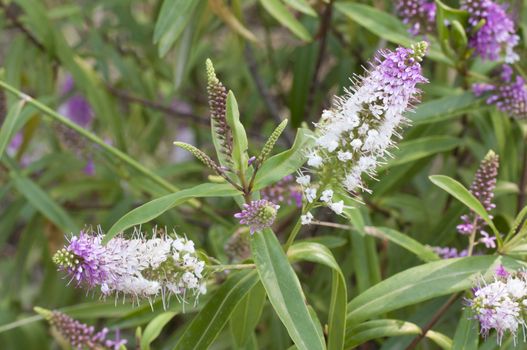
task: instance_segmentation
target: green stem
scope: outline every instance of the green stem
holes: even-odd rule
[[[290,246],[291,246],[299,232],[302,226],[301,221],[301,217],[299,217],[288,238],[284,246],[284,251],[287,252]],[[313,203],[308,203],[308,204],[302,211],[302,216],[311,210],[313,206]]]
[[[61,115],[37,100],[13,87],[0,79],[0,87],[8,91],[20,99],[33,106],[55,120],[74,130],[84,137],[98,145],[103,149],[121,160],[168,191],[173,192],[179,191],[179,188],[173,185],[158,175],[152,172],[147,168],[120,150],[104,142],[102,139]],[[190,205],[202,211],[223,224],[228,224],[228,222],[208,208],[204,208],[200,202],[195,199],[189,200]]]
[[[476,225],[477,220],[477,216],[476,216],[472,224],[473,225],[473,229],[469,237],[469,245],[467,251],[467,255],[470,256],[472,255],[474,246],[475,244],[475,237],[477,232]]]
[[[209,266],[208,268],[211,272],[216,273],[214,272],[219,272],[227,270],[237,270],[252,269],[256,268],[255,264],[232,264],[230,265],[225,265]]]

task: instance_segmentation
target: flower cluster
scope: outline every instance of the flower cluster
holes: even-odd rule
[[[499,157],[493,151],[489,151],[481,163],[477,170],[472,185],[471,183],[470,191],[481,203],[487,211],[490,211],[496,207],[492,202],[494,195],[499,165]],[[495,237],[491,237],[481,228],[484,228],[484,220],[478,215],[471,211],[469,214],[461,216],[462,224],[458,225],[457,229],[460,234],[467,235],[474,234],[478,231],[483,236],[480,240],[480,242],[485,244],[487,248],[495,248]]]
[[[398,16],[402,19],[403,23],[410,26],[409,30],[410,34],[414,35],[430,33],[434,32],[435,28],[435,24],[436,6],[434,1],[422,0],[398,0],[395,5]]]
[[[465,249],[458,251],[458,249],[453,247],[432,247],[432,250],[442,259],[446,259],[464,257],[468,255],[468,251]]]
[[[240,212],[235,214],[234,217],[240,220],[240,224],[246,225],[250,227],[250,233],[253,234],[254,232],[261,231],[266,228],[270,227],[273,224],[276,217],[279,206],[267,200],[263,199],[254,201],[244,204],[243,210]]]
[[[290,175],[289,174],[276,183],[270,186],[264,188],[261,192],[262,198],[274,203],[284,203],[289,205],[294,204],[298,207],[302,207],[302,192],[298,185],[295,182],[294,176]]]
[[[136,232],[131,240],[120,237],[112,238],[106,245],[102,245],[103,235],[81,232],[79,236],[71,237],[69,244],[55,254],[52,260],[78,285],[83,285],[89,288],[99,287],[104,297],[113,294],[133,297],[134,302],[146,297],[150,302],[157,296],[161,296],[165,307],[166,299],[173,295],[183,302],[189,293],[196,297],[207,292],[203,281],[203,271],[206,264],[197,258],[193,241],[180,237],[172,238],[166,235],[145,239],[141,233]]]
[[[117,350],[127,343],[127,339],[120,339],[119,331],[116,331],[116,339],[108,339],[109,330],[106,327],[96,333],[94,326],[89,326],[61,312],[47,310],[40,308],[36,308],[34,309],[46,319],[58,334],[68,342],[73,349],[84,349],[97,350],[112,349]]]
[[[512,69],[509,65],[504,65],[501,70],[500,74],[495,76],[492,83],[478,83],[473,85],[473,91],[476,96],[486,95],[486,103],[490,105],[495,104],[498,108],[498,109],[511,116],[519,119],[523,119],[527,118],[527,90],[525,84],[525,80],[520,76],[514,74]]]
[[[469,23],[473,32],[469,39],[469,45],[481,58],[494,61],[499,60],[503,54],[506,63],[512,63],[518,60],[519,56],[514,50],[515,46],[519,43],[519,36],[515,34],[515,28],[514,23],[507,14],[503,6],[491,0],[463,0],[461,6],[461,8],[469,13]]]
[[[496,272],[493,282],[487,284],[483,281],[473,292],[473,298],[468,301],[468,305],[472,310],[481,327],[481,333],[486,337],[493,328],[497,333],[498,344],[501,344],[503,337],[506,332],[510,332],[515,338],[520,326],[525,329],[527,326],[523,317],[527,309],[527,274],[522,271],[514,273],[508,273],[501,265]]]
[[[421,74],[420,62],[425,54],[427,47],[427,42],[421,42],[409,48],[398,48],[394,51],[380,52],[367,77],[357,79],[356,87],[349,88],[344,96],[336,98],[332,108],[323,112],[320,122],[316,124],[316,145],[309,151],[307,164],[310,168],[312,173],[318,175],[318,185],[312,184],[310,175],[303,175],[297,178],[297,182],[303,187],[306,201],[312,203],[319,200],[338,214],[342,213],[344,205],[342,201],[333,203],[333,191],[341,188],[353,194],[366,189],[361,177],[365,173],[374,178],[377,165],[389,155],[389,151],[394,142],[392,138],[399,136],[398,129],[406,120],[403,115],[419,92],[415,85],[428,82]]]

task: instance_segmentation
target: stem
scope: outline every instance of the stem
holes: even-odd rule
[[[158,175],[152,172],[147,168],[120,150],[106,143],[101,139],[95,135],[51,109],[37,100],[13,87],[0,79],[0,87],[6,90],[22,100],[33,106],[55,120],[74,130],[79,134],[98,145],[103,149],[121,160],[168,191],[173,193],[179,191],[179,188],[173,185],[169,182]],[[202,207],[202,205],[197,199],[190,199],[189,204],[194,207],[201,210],[221,223],[228,224],[226,220],[209,209]]]
[[[456,293],[449,298],[434,315],[430,321],[422,328],[422,333],[415,337],[411,344],[406,347],[406,350],[411,350],[415,349],[419,342],[425,337],[427,332],[435,325],[448,309],[457,299],[462,293]]]
[[[299,217],[284,246],[284,251],[287,252],[290,246],[291,246],[299,232],[302,226],[301,221],[301,217]],[[302,215],[303,215],[308,212],[313,207],[313,203],[308,203],[306,207],[302,210]]]
[[[212,273],[228,270],[240,270],[249,269],[253,269],[257,266],[254,264],[233,264],[229,265],[223,265],[209,266],[208,269],[210,269]]]
[[[475,238],[477,231],[476,224],[478,220],[477,214],[473,214],[475,215],[475,217],[472,224],[473,225],[473,229],[469,237],[469,245],[467,251],[467,256],[471,256],[473,252],[473,250],[475,243]]]
[[[319,221],[316,220],[312,221],[312,224],[320,226],[330,227],[334,228],[350,230],[354,228],[353,227],[349,225],[347,225],[335,223],[324,221]]]

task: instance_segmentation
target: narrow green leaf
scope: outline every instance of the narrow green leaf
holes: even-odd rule
[[[317,327],[310,316],[302,289],[300,283],[289,262],[277,238],[272,230],[268,229],[254,235],[251,241],[251,248],[256,266],[261,280],[267,292],[268,297],[275,311],[288,331],[291,338],[298,348],[307,350],[316,349],[325,349],[324,339],[317,335]]]
[[[492,221],[490,217],[481,203],[476,197],[459,182],[447,176],[441,175],[434,175],[429,177],[432,182],[436,185],[444,190],[460,201],[472,210],[484,220],[491,228],[496,235],[499,241],[500,236],[499,232]]]
[[[480,108],[489,108],[486,106],[479,107],[479,101],[472,92],[465,92],[463,93],[444,97],[425,102],[418,105],[413,113],[408,113],[407,117],[416,125],[431,123],[447,120],[460,115],[469,111],[473,112]]]
[[[447,136],[428,136],[430,137],[425,137],[400,143],[397,149],[393,153],[393,158],[389,160],[387,164],[381,168],[384,169],[382,170],[395,166],[412,162],[416,160],[432,156],[438,153],[449,151],[460,145],[461,140],[458,138]]]
[[[378,36],[394,43],[408,47],[416,41],[415,38],[410,37],[407,29],[400,20],[387,12],[380,10],[368,5],[352,2],[337,2],[334,7],[352,20]],[[443,63],[451,64],[451,60],[446,57],[436,46],[433,41],[427,57]]]
[[[24,100],[20,100],[11,107],[1,127],[0,132],[0,157],[1,159],[7,147],[11,138],[12,138],[15,127],[17,123],[17,119],[21,112],[25,102]]]
[[[346,338],[346,348],[354,348],[368,341],[386,337],[390,337],[408,335],[416,335],[421,333],[421,328],[413,323],[400,320],[390,319],[382,319],[380,320],[373,320],[362,323],[350,329]]]
[[[414,239],[404,234],[392,229],[384,227],[374,227],[368,226],[364,228],[366,233],[377,238],[384,239],[388,240],[413,253],[423,261],[428,262],[439,260],[439,257],[433,252],[431,248],[423,245]]]
[[[312,40],[311,36],[307,30],[288,10],[279,0],[260,0],[260,2],[267,12],[272,16],[279,22],[290,30],[298,37],[302,40],[307,42]]]
[[[254,271],[244,271],[233,274],[215,293],[199,313],[197,314],[181,336],[173,350],[206,350],[222,330],[234,311],[236,307],[256,284],[258,281],[258,274]]]
[[[234,95],[231,90],[228,92],[226,104],[226,118],[233,134],[233,152],[232,157],[238,170],[243,174],[246,170],[248,166],[248,157],[247,153],[248,147],[248,142],[245,130],[240,120],[238,105]]]
[[[308,103],[310,85],[315,70],[319,49],[319,45],[316,41],[309,44],[296,47],[291,54],[291,60],[296,63],[293,65],[292,84],[288,98],[288,102],[291,118],[291,124],[293,128],[299,128],[304,121],[308,118],[311,111],[306,111]]]
[[[158,198],[146,203],[139,207],[132,210],[117,221],[107,232],[103,240],[104,244],[119,233],[129,228],[149,221],[159,216],[168,210],[193,198],[216,197],[226,197],[238,195],[240,193],[229,184],[224,184],[206,183]]]
[[[78,232],[78,228],[73,220],[62,207],[58,204],[39,186],[34,182],[17,171],[12,169],[10,173],[11,178],[16,188],[28,201],[28,202],[63,231],[69,233],[74,232]]]
[[[317,17],[317,13],[316,12],[311,6],[307,0],[283,0],[286,4],[299,11],[305,14],[310,16]]]
[[[341,350],[344,346],[344,338],[346,326],[346,309],[347,295],[345,278],[337,262],[329,249],[321,244],[312,242],[304,242],[292,245],[289,249],[287,253],[291,261],[300,260],[304,260],[324,265],[332,269],[332,290],[329,309],[328,346],[328,350]]]
[[[150,345],[160,334],[163,328],[177,313],[175,312],[165,312],[155,317],[152,321],[150,321],[143,332],[140,344],[140,350],[149,350],[151,349]]]
[[[173,44],[179,37],[187,24],[192,17],[195,9],[200,2],[200,0],[189,1],[185,0],[165,0],[160,10],[154,30],[153,40],[155,44],[159,44],[159,54],[162,58],[168,51]]]
[[[526,264],[507,257],[485,256],[477,256],[436,261],[408,269],[390,277],[370,288],[356,297],[348,303],[348,311],[347,320],[348,324],[355,324],[384,313],[437,297],[454,293],[473,287],[478,276],[494,269],[500,263],[507,267],[515,270]]]
[[[236,308],[230,320],[230,325],[231,333],[237,346],[240,348],[244,348],[249,342],[254,334],[254,330],[259,321],[265,304],[266,296],[265,290],[259,282],[253,288],[244,298]]]
[[[471,314],[471,310],[469,308],[465,308],[462,313],[455,333],[452,346],[452,350],[477,350],[479,341],[479,334],[478,325]]]
[[[314,141],[312,131],[302,128],[298,130],[293,146],[288,150],[271,157],[263,164],[256,176],[254,188],[256,190],[263,188],[271,184],[296,171],[305,163],[306,159],[305,151]]]
[[[447,336],[446,335],[436,331],[430,330],[426,333],[426,337],[435,342],[441,349],[446,350],[451,350],[452,348],[452,339]]]

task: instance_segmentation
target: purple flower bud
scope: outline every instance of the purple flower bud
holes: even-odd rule
[[[493,151],[489,151],[481,163],[477,171],[476,172],[474,180],[470,188],[470,192],[478,199],[487,211],[490,211],[496,207],[492,202],[498,173],[499,163],[499,157]],[[472,211],[467,215],[461,216],[462,224],[457,226],[458,232],[461,234],[468,235],[483,228],[484,222],[482,218]],[[490,243],[487,239],[486,242],[486,246]]]
[[[261,200],[253,201],[248,204],[244,204],[244,207],[242,211],[234,215],[235,218],[240,219],[240,224],[246,225],[250,226],[250,233],[252,234],[257,231],[260,231],[271,226],[274,222],[279,206],[275,204],[264,199]]]
[[[97,332],[96,332],[94,327],[80,322],[61,312],[57,311],[50,311],[39,308],[35,308],[37,312],[43,315],[54,329],[70,344],[72,348],[80,350],[83,349],[112,349],[117,350],[123,345],[127,343],[127,339],[120,339],[120,333],[118,329],[116,332],[116,339],[112,340],[107,338],[109,331],[106,327]]]

